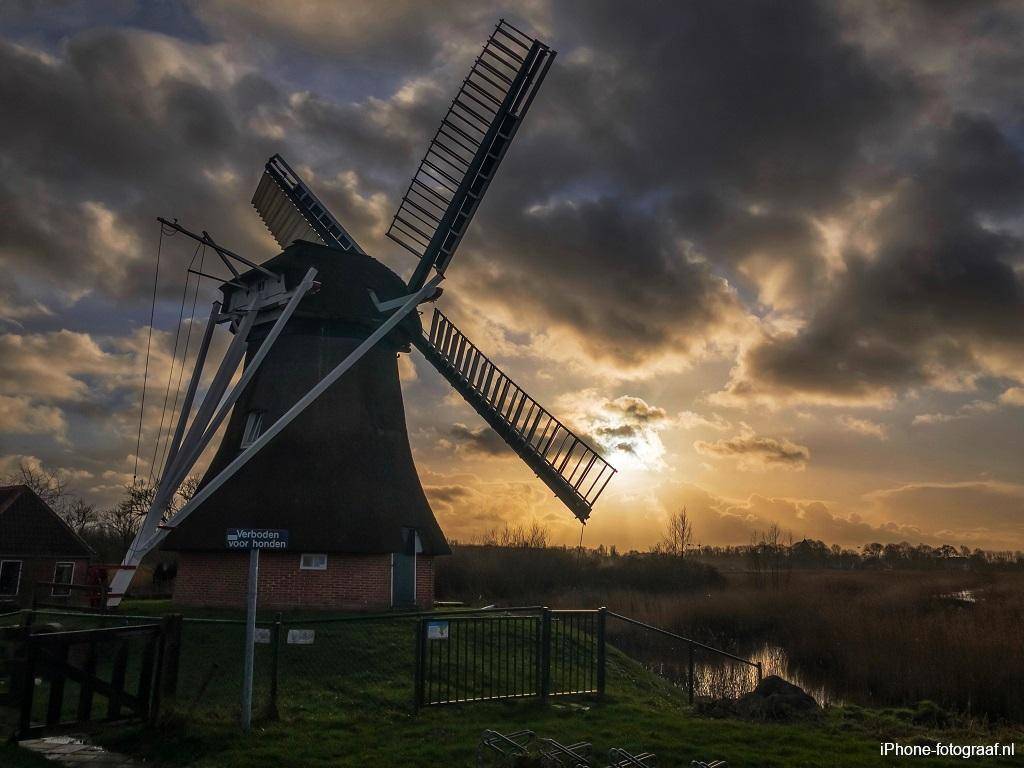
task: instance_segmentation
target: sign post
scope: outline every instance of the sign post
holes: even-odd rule
[[[242,730],[247,733],[251,730],[252,698],[254,670],[254,654],[258,575],[259,567],[259,548],[254,547],[249,550],[249,562],[247,592],[247,606],[245,646],[243,688],[242,693]]]
[[[258,595],[259,554],[261,549],[288,549],[288,530],[242,528],[226,530],[226,547],[230,550],[249,550],[249,562],[246,605],[247,609],[244,657],[244,671],[241,706],[243,730],[248,733],[251,729],[253,680],[254,674],[254,649],[256,637],[256,614]]]

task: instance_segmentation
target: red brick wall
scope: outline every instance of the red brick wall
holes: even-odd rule
[[[22,605],[28,605],[31,601],[33,593],[33,585],[39,582],[52,582],[54,577],[54,570],[57,562],[71,562],[75,564],[72,584],[85,584],[88,561],[84,559],[62,558],[27,558],[16,555],[0,555],[0,560],[20,560],[22,564],[21,577],[17,602]],[[36,592],[37,598],[46,602],[52,601],[50,597],[50,589],[40,587]]]
[[[370,555],[328,554],[326,571],[299,570],[301,553],[263,551],[260,556],[259,605],[266,608],[308,607],[352,610],[389,608],[391,600],[391,558],[389,554]],[[238,607],[244,606],[248,566],[248,554],[243,552],[224,552],[208,553],[180,552],[173,602],[183,606]],[[433,599],[433,575],[432,558],[419,557],[417,571],[417,602],[422,606],[431,606]]]
[[[434,595],[434,557],[418,555],[416,559],[416,600],[418,607],[425,610],[433,607]]]

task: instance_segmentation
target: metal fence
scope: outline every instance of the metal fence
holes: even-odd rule
[[[709,655],[718,656],[761,676],[757,664],[607,610],[550,610],[536,605],[514,608],[336,616],[264,616],[257,623],[253,709],[255,717],[298,716],[330,708],[363,707],[370,698],[378,705],[399,708],[491,700],[604,694],[607,643],[619,641],[618,628],[630,627],[648,639],[635,638],[647,647],[661,638],[679,648],[673,655],[683,664],[696,653],[699,659]],[[164,706],[187,720],[237,721],[241,712],[245,620],[192,616],[182,620],[176,696]],[[51,631],[131,626],[153,622],[156,616],[38,610],[3,616],[0,625],[33,621]],[[684,682],[693,695],[695,672],[691,664]],[[3,688],[4,658],[0,646],[0,694]],[[616,620],[616,634],[609,640],[609,618]],[[3,723],[3,704],[0,700],[0,727]]]
[[[536,697],[542,700],[557,695],[604,694],[604,635],[605,609],[573,611],[525,608],[520,614],[420,618],[417,627],[415,698],[418,706],[513,698]]]
[[[760,683],[763,677],[762,664],[710,646],[692,639],[614,612],[608,612],[608,616],[637,631],[640,637],[639,647],[630,642],[630,638],[616,636],[615,641],[657,673],[686,688],[689,702],[693,703],[696,695],[718,698],[731,698],[740,695]],[[660,662],[654,664],[654,658],[661,658]]]

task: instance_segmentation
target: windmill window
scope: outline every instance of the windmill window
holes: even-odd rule
[[[58,586],[61,585],[69,585],[73,584],[74,562],[58,562],[55,566],[54,574],[52,580],[54,584],[51,590],[51,596],[69,596],[71,589],[67,586]]]
[[[255,410],[248,413],[246,423],[244,429],[240,447],[244,449],[250,446],[260,436],[262,429],[263,412]]]
[[[327,554],[302,554],[300,561],[300,570],[327,570]]]
[[[19,593],[20,580],[22,569],[22,561],[8,560],[0,561],[0,596],[15,596]]]

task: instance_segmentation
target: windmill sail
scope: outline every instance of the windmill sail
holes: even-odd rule
[[[550,48],[501,20],[488,40],[448,110],[406,192],[387,233],[390,238],[421,259],[410,281],[410,290],[418,290],[423,285],[432,267],[443,273],[447,266],[555,56]]]
[[[275,154],[268,161],[252,200],[253,205],[280,246],[286,249],[293,241],[301,239],[320,243],[348,252],[365,253],[326,207],[304,183],[279,154]]]
[[[439,311],[435,309],[429,335],[414,338],[413,343],[434,366],[581,521],[586,521],[594,505],[616,470],[585,442],[526,393],[484,355]]]

